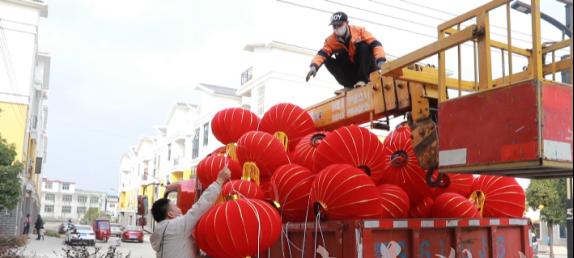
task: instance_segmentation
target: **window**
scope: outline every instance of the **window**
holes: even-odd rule
[[[110,208],[115,208],[116,206],[113,202],[111,205],[110,203]]]
[[[209,133],[209,122],[203,125],[203,146],[207,146],[208,145]]]
[[[199,140],[200,128],[196,128],[194,131],[194,136],[192,144],[192,159],[194,159],[198,157],[199,155]]]
[[[241,85],[245,84],[246,83],[250,80],[252,79],[253,75],[253,67],[251,67],[249,68],[241,74]]]
[[[62,186],[62,190],[69,190],[70,188],[70,184],[68,183],[63,183]]]
[[[257,96],[256,99],[257,113],[259,115],[263,115],[265,110],[264,111],[265,97],[265,86],[261,86],[257,88],[256,93],[255,95]]]
[[[86,211],[86,207],[77,207],[77,213],[80,214],[84,214]]]
[[[45,189],[52,189],[53,185],[52,182],[45,182]]]
[[[92,196],[91,198],[90,196],[90,203],[94,204],[99,202],[99,198],[97,197]]]
[[[66,202],[71,202],[72,200],[72,195],[63,195],[62,198],[63,201]]]
[[[79,195],[78,197],[77,195],[77,201],[80,203],[86,203],[87,199],[87,196],[83,195]]]
[[[167,147],[168,148],[168,152],[167,156],[168,154],[167,158],[169,162],[171,159],[171,143],[169,143]]]
[[[71,213],[71,206],[62,206],[62,213]]]
[[[47,193],[45,195],[45,200],[48,201],[54,201],[55,199],[55,194]]]
[[[54,211],[54,206],[52,205],[45,205],[44,208],[44,212],[50,213]]]

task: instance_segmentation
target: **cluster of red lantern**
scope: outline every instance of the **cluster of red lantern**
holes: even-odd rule
[[[353,125],[342,127],[329,132],[317,131],[309,114],[301,108],[291,104],[277,104],[267,111],[261,119],[250,111],[238,108],[224,109],[215,115],[211,124],[215,137],[225,145],[201,161],[197,169],[197,176],[202,186],[206,186],[213,182],[221,168],[228,167],[232,172],[232,180],[224,185],[221,203],[212,208],[200,221],[197,228],[198,234],[215,236],[213,240],[205,238],[198,242],[200,248],[215,257],[242,257],[251,256],[268,248],[280,237],[281,221],[303,222],[317,219],[412,218],[434,217],[441,218],[466,218],[499,216],[512,217],[522,217],[525,207],[525,193],[514,179],[494,176],[481,176],[476,178],[471,174],[446,174],[448,186],[444,188],[432,188],[427,185],[425,172],[420,166],[413,150],[410,128],[403,123],[382,142],[367,129]],[[222,246],[235,250],[228,254]]]

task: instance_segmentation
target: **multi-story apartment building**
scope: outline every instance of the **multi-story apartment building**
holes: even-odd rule
[[[41,214],[45,220],[52,221],[64,221],[70,219],[74,222],[79,222],[90,208],[95,208],[102,213],[104,213],[106,208],[106,192],[89,191],[78,189],[75,183],[57,180],[52,180],[44,178],[42,181],[41,208]]]
[[[47,136],[46,132],[47,120],[47,94],[49,86],[50,56],[40,51],[38,45],[39,40],[38,36],[40,19],[47,17],[47,4],[40,0],[0,0],[0,60],[0,114],[0,136],[16,147],[16,161],[23,163],[24,168],[21,174],[22,182],[22,194],[16,209],[9,210],[0,206],[0,232],[7,235],[18,235],[22,230],[22,218],[27,214],[34,216],[38,211],[40,203],[39,197],[42,166],[46,160]]]

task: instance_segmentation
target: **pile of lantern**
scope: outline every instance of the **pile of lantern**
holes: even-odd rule
[[[224,109],[216,114],[211,123],[213,134],[224,145],[201,161],[197,169],[197,176],[202,186],[206,187],[214,181],[222,168],[227,167],[232,171],[232,180],[223,186],[221,201],[212,208],[203,216],[198,224],[196,233],[203,236],[197,240],[199,247],[213,257],[248,257],[268,248],[280,238],[282,222],[300,222],[320,220],[379,218],[465,218],[488,217],[522,217],[525,207],[525,194],[520,185],[512,178],[493,176],[480,176],[475,178],[472,174],[447,174],[448,188],[430,188],[426,182],[426,173],[420,166],[413,151],[410,128],[406,125],[401,125],[382,142],[367,129],[353,125],[342,127],[332,131],[317,131],[309,114],[301,108],[291,104],[279,104],[272,107],[260,118],[248,110],[237,108]]]

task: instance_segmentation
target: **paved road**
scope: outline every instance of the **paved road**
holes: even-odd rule
[[[24,252],[26,257],[39,258],[58,258],[65,257],[62,248],[68,247],[64,244],[63,239],[45,236],[45,240],[35,240],[35,238],[31,238]],[[154,257],[154,252],[149,242],[149,236],[146,235],[143,243],[120,243],[118,250],[118,252],[122,253],[123,257],[129,253],[131,258],[143,258]],[[105,254],[109,246],[120,240],[114,237],[107,243],[99,242],[96,243],[96,247],[101,249],[100,253]],[[90,253],[96,252],[94,247],[88,247]]]

